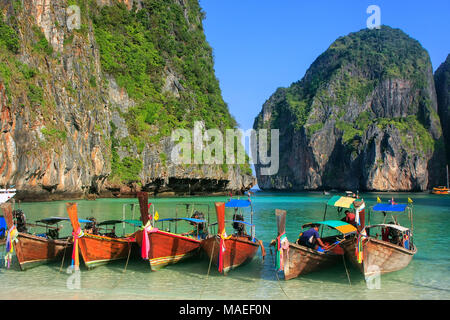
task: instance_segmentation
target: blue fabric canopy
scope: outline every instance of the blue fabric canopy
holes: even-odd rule
[[[247,207],[251,205],[251,202],[248,200],[231,199],[231,200],[226,203],[225,206],[225,207],[238,208],[242,208]]]
[[[7,228],[6,222],[3,216],[0,216],[0,236],[3,236],[4,235]]]
[[[206,223],[207,221],[199,219],[191,218],[167,218],[165,219],[161,219],[157,220],[157,222],[162,221],[172,221],[183,220],[196,223]]]
[[[407,204],[397,204],[391,205],[393,204],[386,204],[380,203],[374,206],[373,205],[373,210],[376,211],[395,212],[404,212],[406,207],[407,207]]]

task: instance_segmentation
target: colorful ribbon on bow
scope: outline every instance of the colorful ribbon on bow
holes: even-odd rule
[[[12,257],[14,250],[14,243],[18,243],[18,233],[17,229],[15,225],[13,225],[9,230],[7,234],[6,247],[5,263],[5,267],[10,268]]]
[[[150,223],[150,221],[148,221],[146,226],[144,227],[143,228],[143,238],[141,248],[141,257],[146,260],[150,259],[149,258],[150,244],[149,237],[148,233],[157,232],[158,230],[158,228],[152,227]]]
[[[220,235],[219,251],[218,260],[218,270],[221,274],[223,270],[223,255],[226,250],[225,241],[227,238],[225,228]]]
[[[360,213],[364,208],[365,210],[365,203],[362,203],[362,205],[356,209],[355,216],[355,222],[358,224],[356,225],[361,225],[360,220]]]
[[[74,240],[72,256],[72,261],[71,265],[73,269],[74,268],[78,269],[79,267],[79,247],[78,243],[80,238],[84,236],[84,234],[80,227],[79,226],[76,232],[72,232],[72,235]]]
[[[285,233],[286,232],[284,232],[277,237],[277,246],[276,267],[276,271],[280,271],[284,270],[284,266],[285,252],[287,256],[287,254],[289,249],[289,242]]]
[[[363,238],[367,236],[361,233],[365,231],[364,230],[358,235],[355,251],[355,253],[358,263],[362,263],[364,259],[363,250]]]

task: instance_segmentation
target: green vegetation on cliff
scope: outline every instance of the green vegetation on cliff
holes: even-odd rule
[[[204,16],[197,0],[188,0],[184,2],[169,0],[143,0],[141,9],[135,6],[130,10],[121,1],[112,1],[112,6],[98,6],[96,2],[84,0],[70,0],[67,4],[75,4],[81,7],[82,23],[86,29],[91,25],[99,48],[102,71],[107,74],[113,76],[119,86],[125,89],[129,97],[136,103],[127,110],[117,110],[125,120],[129,136],[120,140],[113,137],[111,145],[112,165],[111,179],[123,182],[136,181],[143,166],[138,154],[132,162],[119,156],[118,148],[123,147],[130,150],[133,144],[140,154],[146,144],[156,145],[176,128],[192,128],[195,121],[204,121],[206,128],[235,128],[237,124],[229,112],[227,104],[223,100],[218,80],[215,76],[212,50],[206,41],[202,24]],[[65,46],[72,45],[73,35],[64,41]],[[88,83],[92,87],[99,85],[94,77]],[[252,172],[248,164],[242,167],[246,173]],[[160,159],[164,167],[167,156]]]
[[[0,14],[0,50],[3,46],[4,47],[8,50],[14,53],[18,53],[20,46],[19,38],[18,37],[17,33],[14,29],[4,22],[4,18],[2,14]]]
[[[176,127],[191,127],[194,120],[205,120],[206,127],[233,128],[237,124],[229,113],[226,105],[222,99],[218,81],[214,75],[212,51],[205,39],[201,20],[203,16],[197,1],[187,1],[188,7],[184,8],[173,1],[144,0],[142,10],[128,10],[122,3],[93,10],[93,18],[96,40],[100,48],[102,68],[105,72],[114,76],[120,86],[125,88],[130,97],[139,103],[132,111],[139,115],[134,124],[135,134],[147,133],[151,125],[158,126],[158,137],[170,135],[170,130]],[[179,97],[172,93],[163,90],[168,73],[174,74],[180,85],[178,92]]]
[[[257,118],[256,126],[278,128],[289,126],[296,132],[304,127],[309,138],[323,128],[324,122],[331,119],[335,120],[335,127],[342,132],[342,142],[347,145],[356,146],[370,125],[376,123],[384,123],[383,115],[367,111],[366,102],[373,98],[374,90],[389,79],[407,82],[420,95],[419,99],[413,99],[408,106],[408,117],[388,120],[405,134],[404,126],[408,124],[417,135],[421,149],[425,152],[432,152],[435,146],[429,132],[430,118],[435,119],[437,115],[431,104],[431,97],[426,94],[427,75],[431,69],[428,53],[419,43],[400,30],[384,26],[378,30],[365,29],[339,38],[322,54],[315,60],[306,73],[303,79],[293,84],[288,88],[276,91],[283,96],[272,108],[270,124],[264,123],[261,117]],[[318,117],[317,112],[312,116],[311,111],[324,110]]]
[[[450,53],[446,59],[439,67],[436,71],[434,75],[438,105],[438,111],[443,130],[443,133],[446,147],[447,163],[450,164]]]

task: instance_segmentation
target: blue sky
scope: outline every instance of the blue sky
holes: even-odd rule
[[[236,119],[242,129],[252,128],[254,119],[260,111],[263,104],[278,87],[286,87],[303,77],[308,67],[337,38],[365,28],[367,19],[370,15],[365,12],[369,5],[378,5],[381,10],[381,24],[401,29],[414,39],[418,40],[429,53],[434,71],[442,63],[450,52],[450,0],[406,1],[366,1],[362,0],[344,1],[268,0],[200,0],[200,5],[206,13],[204,25],[207,40],[213,49],[216,74],[219,80],[224,100],[228,103],[230,111]]]

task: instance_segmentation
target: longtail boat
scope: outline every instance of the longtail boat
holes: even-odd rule
[[[6,203],[6,202],[14,197],[16,193],[16,189],[0,189],[0,204]]]
[[[277,254],[276,267],[277,271],[283,271],[285,280],[289,280],[293,278],[332,266],[341,260],[344,254],[343,249],[339,246],[346,242],[349,242],[351,238],[357,231],[355,227],[345,222],[334,220],[329,220],[304,224],[301,229],[316,226],[328,227],[340,233],[337,235],[331,235],[320,239],[329,247],[315,249],[307,247],[298,243],[298,241],[294,243],[289,242],[287,238],[285,229],[286,219],[286,211],[282,210],[276,209],[276,214],[278,233],[276,241],[272,241],[272,245],[277,245]]]
[[[251,207],[251,219],[253,219],[253,208],[250,200],[246,200],[232,199],[226,203],[220,202],[215,203],[217,218],[218,231],[216,235],[211,236],[202,242],[202,248],[210,259],[217,265],[220,273],[226,274],[231,270],[239,266],[252,260],[260,247],[261,247],[263,258],[265,255],[265,251],[261,241],[255,238],[255,229],[253,224],[245,221],[242,212],[239,213],[238,210],[246,207]],[[225,207],[232,208],[236,211],[233,216],[232,225],[236,232],[227,237],[225,226]],[[251,233],[249,236],[244,228],[248,225],[251,229]]]
[[[446,187],[442,186],[438,186],[440,187],[435,187],[432,189],[432,193],[435,194],[444,195],[448,195],[450,194],[450,190]]]
[[[448,164],[446,167],[447,182],[447,186],[442,186],[434,187],[431,192],[433,194],[444,195],[448,195],[450,194],[449,183],[449,177]]]
[[[91,269],[97,266],[106,264],[112,261],[123,259],[127,259],[131,253],[132,247],[135,242],[135,238],[133,234],[127,236],[117,237],[115,233],[115,225],[127,222],[124,220],[110,220],[98,223],[91,220],[82,220],[86,223],[84,230],[81,229],[78,217],[77,207],[77,203],[67,203],[67,210],[73,229],[74,244],[76,244],[82,256],[84,262],[87,268]],[[102,232],[102,227],[113,225],[113,228]]]
[[[349,259],[363,274],[367,280],[372,276],[379,274],[383,274],[400,270],[408,266],[413,257],[417,253],[417,249],[413,242],[413,236],[412,231],[413,227],[412,220],[412,200],[409,199],[410,204],[397,204],[393,202],[387,204],[379,203],[372,207],[372,212],[384,213],[384,218],[383,223],[364,226],[353,241],[343,244],[346,255]],[[411,224],[411,229],[399,225],[397,217],[393,214],[407,214]],[[387,213],[391,213],[392,221],[386,224]],[[381,230],[380,234],[376,230]]]
[[[60,227],[57,225],[61,222],[70,220],[67,218],[55,217],[47,218],[39,220],[34,224],[26,222],[23,212],[20,209],[12,211],[11,203],[4,203],[2,207],[8,229],[7,251],[8,265],[14,250],[21,270],[25,270],[38,265],[61,259],[64,254],[65,250],[72,251],[71,237],[59,237],[59,233]],[[40,227],[46,229],[45,233],[35,234],[31,234],[27,229],[31,227]]]
[[[141,248],[141,257],[149,262],[152,271],[156,271],[167,265],[176,263],[180,261],[194,256],[198,254],[200,250],[200,246],[206,234],[200,231],[206,231],[207,222],[206,220],[193,217],[178,217],[178,210],[176,210],[176,218],[159,219],[157,213],[149,214],[148,195],[146,192],[138,192],[139,201],[143,226],[142,230],[136,232],[136,242]],[[195,228],[194,232],[178,233],[178,221],[191,223]],[[185,204],[187,212],[191,205],[193,210],[195,204]],[[164,230],[164,223],[170,227]],[[159,228],[155,224],[162,224]],[[198,212],[200,218],[203,214]],[[208,207],[208,216],[209,214],[209,205]],[[174,232],[171,231],[174,227]]]

